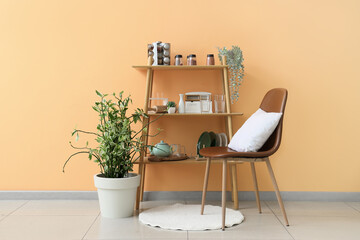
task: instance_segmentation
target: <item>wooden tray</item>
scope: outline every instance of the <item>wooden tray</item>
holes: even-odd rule
[[[167,161],[178,161],[188,159],[188,156],[185,154],[181,154],[183,155],[171,155],[167,157],[156,157],[158,156],[151,155],[148,157],[148,161],[154,162]]]

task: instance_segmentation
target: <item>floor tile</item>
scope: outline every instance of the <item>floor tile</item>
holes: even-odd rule
[[[334,217],[330,216],[292,216],[291,218],[290,227],[288,227],[288,230],[293,237],[297,240],[337,240],[341,239],[352,240],[358,240],[360,235],[360,216],[357,217],[351,216]]]
[[[28,201],[25,200],[0,200],[0,215],[7,215],[9,214],[23,205]]]
[[[185,201],[181,200],[165,200],[161,201],[145,201],[140,203],[140,210],[144,210],[160,206],[171,205],[178,203],[186,204],[185,203]]]
[[[255,201],[239,201],[239,209],[245,217],[245,221],[239,225],[229,228],[224,231],[217,230],[213,231],[173,231],[150,227],[140,223],[137,216],[123,219],[109,219],[98,217],[99,209],[98,202],[93,200],[79,200],[75,201],[69,200],[14,201],[2,200],[0,204],[0,240],[34,239],[39,240],[43,239],[82,240],[85,234],[85,239],[90,240],[100,239],[104,240],[125,239],[251,239],[255,240],[266,239],[285,239],[306,240],[359,239],[360,233],[360,202],[284,202],[289,217],[290,227],[283,227],[283,220],[277,202],[262,202],[263,214],[259,214]],[[200,204],[200,201],[149,201],[140,203],[143,210],[154,207],[179,203]],[[209,202],[206,203],[221,206],[220,202]],[[226,206],[232,209],[233,203],[228,201]]]
[[[62,215],[62,216],[66,215],[70,216],[80,215],[97,216],[100,212],[99,208],[99,204],[97,200],[34,200],[28,202],[22,207],[13,213],[12,215]]]
[[[96,217],[94,216],[8,216],[0,222],[0,239],[7,240],[22,240],[26,239],[47,240],[68,240],[81,239],[94,221]]]
[[[358,216],[360,212],[358,212],[348,205],[343,202],[323,202],[315,201],[317,202],[303,201],[288,201],[284,203],[286,212],[288,216]],[[266,202],[269,207],[273,210],[276,215],[282,215],[277,201],[272,201],[270,202]]]
[[[159,228],[155,228],[147,226],[139,222],[138,217],[134,215],[134,217],[125,218],[121,219],[111,219],[107,218],[99,217],[90,229],[86,235],[84,239],[187,239],[187,231],[177,231],[163,230]]]
[[[346,202],[346,204],[350,206],[360,212],[360,202]]]
[[[134,240],[144,240],[142,239],[151,240],[156,240],[160,239],[156,237],[154,238],[148,237],[144,238],[138,237],[140,238],[124,238],[108,239],[99,239],[102,240],[121,240],[125,239]],[[180,239],[184,239],[182,238],[169,238],[169,240],[174,239],[178,240],[178,239],[182,240]],[[95,239],[83,239],[86,240],[100,240],[97,238]]]
[[[262,239],[263,240],[267,239],[288,240],[292,239],[291,235],[287,232],[285,228],[274,215],[269,215],[265,214],[263,215],[253,215],[245,216],[244,222],[234,227],[228,228],[224,231],[219,230],[211,231],[189,231],[189,239],[246,239],[250,240],[254,239],[258,240]]]

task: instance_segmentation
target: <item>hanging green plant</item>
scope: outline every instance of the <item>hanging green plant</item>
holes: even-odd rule
[[[221,62],[222,62],[222,57],[226,55],[226,63],[229,67],[229,87],[231,98],[231,102],[234,103],[238,100],[239,96],[239,87],[241,84],[243,80],[244,72],[243,57],[242,50],[237,46],[232,46],[232,49],[227,49],[226,47],[222,48],[218,48],[219,53],[218,55]]]

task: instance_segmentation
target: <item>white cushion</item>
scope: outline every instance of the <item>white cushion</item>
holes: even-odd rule
[[[229,143],[228,147],[238,152],[255,152],[259,150],[264,144],[273,132],[277,126],[282,115],[282,113],[266,112],[259,108],[242,126],[235,134]]]

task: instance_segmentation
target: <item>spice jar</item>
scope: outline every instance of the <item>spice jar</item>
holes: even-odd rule
[[[168,57],[164,57],[163,59],[164,65],[170,65],[170,58]]]
[[[182,56],[183,55],[176,55],[175,58],[175,65],[179,66],[183,65]]]
[[[194,54],[192,54],[188,56],[188,65],[197,65],[196,62],[196,55]]]
[[[207,57],[207,65],[215,65],[214,54],[208,54]]]

